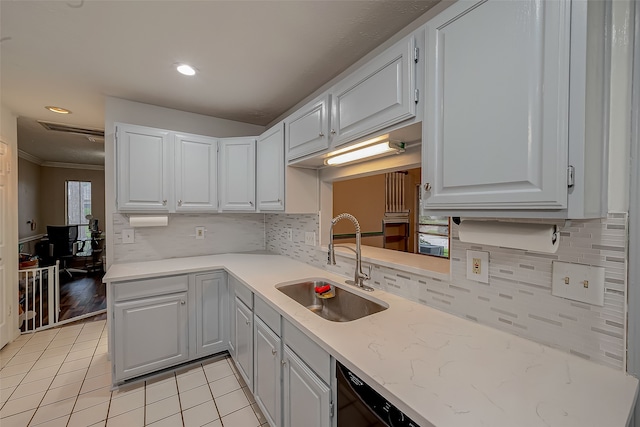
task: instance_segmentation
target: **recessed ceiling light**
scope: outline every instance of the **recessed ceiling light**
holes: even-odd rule
[[[192,67],[186,64],[181,64],[176,67],[177,71],[184,75],[191,76],[195,75],[196,74],[196,70]]]
[[[60,107],[52,106],[45,106],[46,109],[52,112],[60,114],[71,114],[71,111]]]

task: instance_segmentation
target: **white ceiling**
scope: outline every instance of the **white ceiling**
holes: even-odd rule
[[[139,1],[83,0],[53,1],[0,0],[0,91],[2,103],[21,118],[18,122],[18,144],[20,149],[45,161],[103,164],[103,145],[43,129],[35,120],[44,120],[94,128],[104,128],[104,95],[113,96],[155,105],[260,125],[267,124],[432,7],[438,0],[358,1],[235,1],[143,0]],[[175,71],[173,63],[188,62],[200,71],[195,77],[184,77]],[[54,105],[72,110],[72,114],[64,116],[46,111],[44,105]]]

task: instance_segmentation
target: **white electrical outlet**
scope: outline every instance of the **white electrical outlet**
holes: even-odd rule
[[[605,269],[602,267],[595,267],[586,265],[569,263],[557,261],[552,261],[552,295],[586,303],[600,306],[604,306],[604,289]]]
[[[292,230],[291,228],[287,228],[286,231],[286,236],[288,241],[293,241],[293,237]]]
[[[477,251],[467,250],[466,275],[467,279],[484,283],[488,283],[489,261],[489,252],[483,251]]]
[[[195,237],[198,241],[199,240],[205,239],[205,234],[206,230],[204,226],[198,226],[196,227],[195,228]]]
[[[121,235],[123,244],[130,244],[134,243],[134,229],[123,229]]]
[[[305,243],[306,245],[315,246],[315,232],[305,232]]]

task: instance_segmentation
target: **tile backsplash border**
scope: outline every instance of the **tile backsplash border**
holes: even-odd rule
[[[403,271],[401,267],[395,268],[374,265],[370,285],[422,304],[544,344],[619,370],[625,370],[626,342],[627,240],[628,228],[627,213],[610,213],[606,219],[574,220],[561,228],[560,246],[556,254],[545,254],[493,246],[462,243],[458,238],[457,225],[452,227],[451,250],[451,280],[442,280]],[[326,266],[326,254],[315,247],[304,245],[304,233],[308,231],[319,232],[318,215],[265,214],[266,249],[348,277],[353,274],[354,260],[337,256],[337,266]],[[605,306],[600,307],[551,296],[551,268],[554,260],[605,268]],[[467,249],[489,251],[489,284],[483,284],[466,279],[465,263]],[[286,228],[293,229],[293,241],[287,241]]]

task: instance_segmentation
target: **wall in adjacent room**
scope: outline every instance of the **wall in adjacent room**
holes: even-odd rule
[[[41,166],[25,159],[19,157],[18,162],[18,191],[19,195],[18,202],[18,227],[19,239],[23,239],[43,234],[45,229],[40,210],[40,194],[41,172]],[[26,222],[31,221],[36,222],[36,228],[32,230],[31,225]]]

